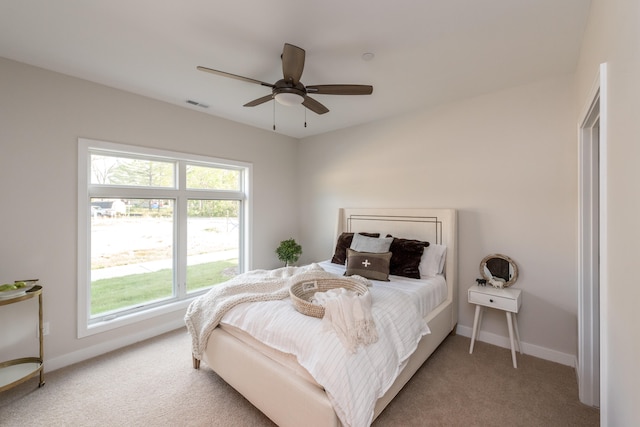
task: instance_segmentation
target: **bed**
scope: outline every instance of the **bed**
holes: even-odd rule
[[[201,352],[193,360],[195,368],[199,368],[201,359],[222,378],[279,426],[342,426],[341,418],[345,419],[344,408],[334,405],[337,401],[336,396],[327,392],[316,380],[296,357],[255,339],[259,334],[238,328],[235,320],[244,318],[239,312],[242,308],[234,308],[221,319],[219,325],[210,332]],[[455,331],[457,320],[457,212],[452,209],[340,209],[334,243],[335,249],[339,237],[346,233],[376,233],[383,237],[387,235],[430,242],[432,248],[438,247],[444,250],[444,264],[439,266],[440,274],[433,278],[435,282],[441,281],[444,287],[442,295],[435,305],[421,312],[421,322],[428,326],[428,333],[423,333],[397,370],[390,385],[384,385],[383,394],[373,402],[371,421],[377,417],[445,338]],[[337,275],[343,274],[345,267],[326,260],[317,264],[321,269]],[[291,304],[289,299],[278,298],[265,304]],[[413,279],[401,278],[391,275],[392,284],[403,279],[408,287]],[[308,317],[298,314],[303,319],[300,323],[309,322]],[[374,286],[375,289],[385,289],[384,286]]]

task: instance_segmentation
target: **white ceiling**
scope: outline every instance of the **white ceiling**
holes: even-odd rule
[[[331,112],[320,116],[308,110],[305,118],[304,107],[275,106],[277,132],[299,138],[372,121],[574,71],[590,4],[587,0],[221,0],[0,0],[0,56],[84,79],[264,129],[272,129],[274,112],[273,101],[254,107],[242,107],[247,102],[270,93],[270,88],[195,70],[200,65],[271,83],[282,77],[280,56],[285,41],[306,49],[306,62],[301,81],[305,84],[372,84],[375,92],[368,96],[314,95],[315,99],[327,106]],[[190,99],[210,106],[206,109],[185,103]],[[375,53],[374,60],[363,61],[362,53]]]

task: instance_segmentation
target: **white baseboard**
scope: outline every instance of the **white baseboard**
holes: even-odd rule
[[[526,354],[546,360],[573,367],[575,368],[576,364],[576,356],[572,354],[568,354],[532,344],[521,342],[522,346],[522,352]],[[480,331],[478,335],[477,340],[508,349],[512,348],[508,337],[484,331]],[[471,337],[472,332],[472,328],[466,326],[458,325],[455,331],[459,334],[466,337]]]
[[[45,372],[50,372],[109,352],[163,334],[180,328],[185,326],[184,320],[180,318],[146,330],[136,334],[124,336],[113,340],[89,347],[70,353],[65,354],[52,359],[45,359]]]

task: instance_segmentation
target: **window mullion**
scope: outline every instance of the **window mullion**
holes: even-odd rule
[[[175,285],[177,294],[179,298],[185,298],[187,291],[186,281],[187,279],[187,222],[188,212],[187,214],[188,201],[184,189],[184,184],[186,181],[186,169],[185,162],[178,162],[178,185],[176,205],[176,253],[174,254],[176,277]]]
[[[173,189],[159,189],[137,188],[108,187],[96,186],[90,186],[88,189],[89,196],[103,198],[135,198],[148,199],[171,198],[175,198],[177,194],[177,190]]]
[[[185,190],[182,192],[192,199],[213,200],[245,200],[245,195],[243,192],[227,191],[201,190]]]

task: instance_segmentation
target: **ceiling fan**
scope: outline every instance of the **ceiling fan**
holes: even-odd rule
[[[318,114],[326,114],[329,110],[324,105],[309,96],[309,94],[330,95],[370,95],[373,91],[373,87],[369,85],[336,84],[326,85],[303,85],[300,79],[303,72],[305,60],[305,50],[291,44],[285,43],[281,56],[283,72],[283,78],[273,84],[201,66],[196,67],[199,70],[272,88],[272,93],[244,104],[245,107],[253,107],[274,99],[284,105],[301,105]]]

